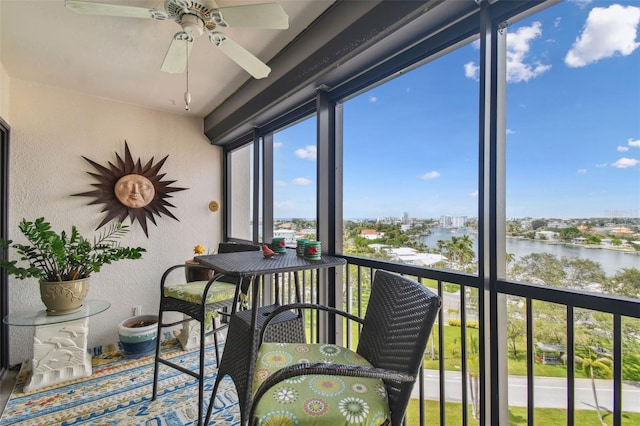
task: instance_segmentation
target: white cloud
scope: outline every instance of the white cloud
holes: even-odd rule
[[[633,167],[639,164],[640,162],[639,160],[631,158],[622,157],[614,163],[611,165],[617,168],[624,168]]]
[[[587,173],[587,169],[578,169],[577,172],[579,174],[585,174]]]
[[[473,79],[477,81],[479,80],[479,66],[477,66],[473,61],[465,64],[464,65],[465,77]]]
[[[636,140],[629,138],[628,141],[628,145],[632,147],[640,147],[640,139]]]
[[[285,181],[281,180],[277,180],[274,182],[275,186],[282,187],[286,186],[287,185]]]
[[[569,0],[574,3],[575,3],[582,9],[583,9],[593,2],[593,0]]]
[[[307,145],[305,148],[301,148],[296,150],[295,153],[296,156],[303,159],[315,160],[317,155],[317,150],[316,146],[311,145]]]
[[[543,64],[534,58],[529,58],[530,48],[533,41],[542,35],[541,23],[537,21],[528,26],[519,28],[514,32],[507,33],[507,61],[506,65],[507,73],[507,82],[515,83],[520,82],[526,82],[531,79],[539,76],[551,69],[551,65]],[[465,76],[477,81],[479,78],[479,68],[474,61],[464,64]]]
[[[598,168],[602,168],[607,167],[607,163],[599,163],[601,164],[596,164],[595,167]]]
[[[477,198],[478,196],[478,190],[477,190],[475,191],[474,191],[468,194],[469,196],[469,197],[473,198]]]
[[[436,171],[431,171],[419,176],[420,179],[428,180],[435,179],[440,177],[440,173]]]
[[[375,103],[377,101],[377,97],[373,96],[370,96],[369,98],[369,102],[371,103]]]
[[[284,144],[283,142],[274,142],[273,144],[273,148],[275,149],[280,148],[285,145]]]
[[[629,147],[627,146],[618,146],[617,149],[617,151],[621,152],[625,152],[629,150]]]
[[[305,178],[300,177],[298,178],[293,179],[292,183],[295,185],[308,185],[312,183],[311,179]]]
[[[640,20],[640,7],[628,6],[614,4],[606,8],[594,7],[590,12],[582,32],[571,47],[565,58],[565,63],[570,67],[582,67],[600,60],[617,55],[628,56],[640,46],[640,42],[635,41]]]
[[[510,129],[506,129],[506,134],[508,135],[512,134],[516,134],[517,132],[517,131]]]
[[[520,27],[517,31],[507,34],[507,82],[518,82],[527,81],[538,76],[551,69],[551,65],[545,65],[536,60],[530,60],[528,56],[531,44],[534,40],[542,35],[541,23],[537,21],[526,27]]]
[[[561,23],[561,19],[562,19],[561,17],[557,17],[554,21],[554,27],[557,28],[559,27]]]

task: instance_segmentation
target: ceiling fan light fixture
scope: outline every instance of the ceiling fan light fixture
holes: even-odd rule
[[[189,91],[186,91],[184,94],[185,106],[185,111],[190,111],[191,95]]]
[[[201,19],[194,15],[190,14],[184,14],[181,19],[181,24],[183,31],[192,37],[198,37],[202,35],[204,30],[204,23]]]

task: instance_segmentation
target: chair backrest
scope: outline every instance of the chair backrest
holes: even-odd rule
[[[253,244],[247,243],[225,242],[220,242],[218,248],[218,253],[227,253],[249,251],[258,251],[261,249],[260,245]]]
[[[440,298],[433,292],[418,282],[391,272],[377,270],[373,280],[371,294],[364,320],[357,351],[375,367],[395,370],[417,377],[431,331],[441,304]],[[393,425],[401,423],[415,382],[401,382],[385,379]]]
[[[218,248],[218,253],[229,253],[249,251],[258,251],[262,248],[258,245],[248,243],[220,242]],[[246,293],[251,280],[245,277],[241,285],[241,289],[243,293]],[[237,279],[232,277],[222,277],[219,281],[224,282],[237,284]]]

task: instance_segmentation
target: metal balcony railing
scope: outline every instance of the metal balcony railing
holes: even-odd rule
[[[548,391],[537,387],[548,368],[555,369],[557,377],[553,380],[560,383],[552,397],[563,424],[574,425],[586,417],[597,421],[600,414],[608,425],[622,425],[627,416],[638,416],[630,424],[640,420],[637,403],[640,399],[640,386],[631,384],[622,389],[627,379],[626,370],[640,369],[640,323],[633,323],[640,315],[640,302],[628,298],[508,281],[498,281],[495,287],[506,303],[519,309],[508,314],[523,324],[522,336],[524,348],[517,349],[525,365],[520,376],[509,376],[510,387],[506,390],[510,401],[509,410],[517,409],[520,417],[524,417],[529,425],[540,424],[541,418],[536,409],[549,407],[543,398]],[[370,283],[377,268],[409,276],[432,287],[444,301],[425,354],[425,360],[430,366],[427,371],[422,370],[405,421],[408,425],[480,425],[480,403],[483,399],[482,386],[474,386],[472,381],[490,380],[479,367],[477,337],[482,331],[476,308],[479,277],[453,271],[434,270],[412,265],[343,255],[348,264],[342,269],[342,309],[361,317],[367,309]],[[547,345],[535,339],[537,323],[547,314],[546,305],[552,306],[564,340],[564,345]],[[327,303],[318,287],[318,271],[307,271],[300,276],[304,302]],[[594,371],[595,377],[580,378],[584,357],[585,340],[603,343],[592,347],[594,358],[588,361],[594,365],[605,360],[598,368],[610,367],[610,371]],[[333,340],[326,337],[326,316],[307,317],[309,341]],[[335,339],[353,348],[357,343],[357,330],[354,325],[336,324]],[[279,277],[284,302],[293,300],[294,294],[292,274]],[[593,316],[607,316],[610,328],[601,329],[584,327]],[[506,340],[500,351],[515,351],[515,346]],[[589,383],[590,389],[579,389],[577,383]],[[543,351],[549,347],[560,352],[550,354]],[[521,398],[512,391],[521,387]],[[451,358],[459,361],[452,369]],[[452,328],[458,330],[452,340]],[[591,335],[584,335],[584,329],[590,330]]]

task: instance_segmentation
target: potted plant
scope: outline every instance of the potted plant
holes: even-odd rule
[[[119,339],[123,350],[126,355],[137,356],[149,353],[155,349],[158,328],[157,330],[158,315],[139,315],[124,320],[120,323],[118,331]]]
[[[23,218],[18,227],[30,244],[19,244],[9,240],[0,240],[0,245],[5,251],[13,247],[21,257],[19,261],[27,261],[28,267],[17,266],[18,260],[0,260],[0,267],[4,268],[9,275],[13,275],[20,279],[33,278],[39,279],[41,296],[49,314],[55,315],[66,314],[79,310],[88,290],[88,279],[92,273],[99,272],[102,266],[123,259],[139,259],[146,250],[140,247],[121,247],[118,241],[128,230],[128,226],[116,222],[91,242],[80,234],[76,227],[72,226],[70,234],[64,231],[58,233],[52,230],[50,223],[43,218],[39,218],[32,222]]]
[[[199,268],[193,267],[186,267],[185,270],[185,275],[187,282],[202,281],[209,281],[213,276],[214,271],[210,269]],[[195,255],[203,255],[205,252],[205,248],[201,245],[197,244],[193,250]],[[185,263],[189,265],[200,265],[193,258],[186,261]]]

